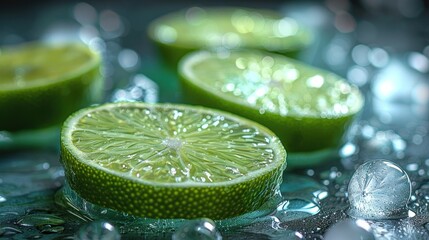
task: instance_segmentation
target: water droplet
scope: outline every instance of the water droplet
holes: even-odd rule
[[[373,234],[369,223],[365,221],[360,219],[356,220],[347,219],[333,225],[333,226],[329,228],[324,236],[324,240],[342,240],[346,239],[351,240],[375,240],[374,234]]]
[[[374,160],[362,164],[354,173],[349,183],[348,192],[350,204],[349,214],[355,217],[361,217],[367,219],[385,219],[398,218],[406,216],[406,211],[405,207],[409,200],[411,195],[411,183],[409,178],[405,171],[392,162],[385,160]]]
[[[357,65],[350,68],[347,73],[347,79],[352,83],[360,87],[365,85],[368,82],[369,78],[369,74],[367,70],[364,67],[358,66]]]
[[[340,157],[344,157],[343,158],[352,156],[358,152],[359,151],[359,147],[356,144],[349,142],[345,144],[344,145],[340,150]]]
[[[351,55],[354,62],[361,66],[366,66],[369,64],[369,60],[368,58],[371,50],[368,46],[364,45],[355,45],[357,46],[353,47]]]
[[[373,48],[369,55],[369,60],[372,65],[379,68],[383,67],[387,65],[389,61],[389,54],[384,49],[380,48]]]
[[[214,222],[209,219],[200,219],[196,220],[186,221],[182,226],[178,228],[176,232],[172,235],[172,240],[221,240],[222,238],[221,234],[217,229]]]
[[[99,19],[100,25],[102,30],[104,30],[107,38],[114,38],[120,36],[124,31],[124,26],[120,16],[115,12],[111,10],[102,10],[104,11],[100,12]]]
[[[429,59],[424,55],[420,53],[416,52],[411,52],[413,53],[410,53],[408,60],[410,66],[416,70],[421,72],[423,73],[427,73],[429,70]]]
[[[281,222],[285,222],[309,217],[315,215],[320,212],[320,210],[319,206],[312,202],[308,202],[303,200],[299,200],[295,199],[296,200],[289,200],[281,202],[278,206],[275,213],[272,215],[275,216]]]
[[[155,34],[156,36],[161,42],[166,43],[172,43],[176,41],[177,39],[178,34],[176,30],[176,29],[173,28],[169,26],[163,25],[161,26],[155,30]]]
[[[87,25],[94,24],[96,20],[97,16],[97,12],[94,7],[86,3],[82,2],[81,2],[77,4],[76,4],[74,8],[73,14],[75,19],[80,23],[83,25]]]
[[[413,171],[417,171],[419,167],[419,164],[417,163],[410,163],[406,165],[406,170],[413,172]]]
[[[103,221],[95,221],[89,223],[85,225],[80,228],[76,235],[76,239],[81,240],[102,240],[100,239],[107,240],[120,240],[121,236],[117,229],[111,224],[107,222]]]
[[[123,68],[127,70],[134,70],[137,68],[140,61],[138,54],[133,50],[129,49],[124,49],[120,51],[118,55],[118,59],[119,65]]]
[[[324,78],[320,75],[317,75],[313,76],[307,79],[306,83],[308,87],[315,88],[321,88],[324,83]]]

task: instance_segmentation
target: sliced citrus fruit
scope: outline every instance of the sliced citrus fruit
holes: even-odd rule
[[[338,147],[342,137],[353,118],[363,106],[363,98],[359,90],[338,76],[329,72],[309,66],[281,55],[258,51],[248,51],[216,52],[203,51],[192,53],[181,60],[178,71],[182,81],[183,94],[189,103],[203,105],[222,109],[240,115],[258,122],[270,128],[282,141],[291,158],[287,161],[289,166],[307,165],[305,159],[293,161],[293,154],[313,152]]]
[[[194,7],[188,9],[168,14],[154,20],[149,27],[149,36],[159,47],[161,53],[168,62],[176,64],[180,58],[189,52],[200,49],[215,48],[224,48],[228,49],[245,48],[253,48],[283,53],[289,56],[294,56],[313,41],[310,31],[293,19],[288,17],[284,17],[277,12],[270,10],[243,8],[221,7],[204,8]]]
[[[80,108],[100,99],[102,92],[102,79],[99,72],[100,64],[100,57],[83,44],[73,44],[51,45],[40,43],[28,43],[21,45],[0,48],[0,130],[14,131],[47,127],[55,124],[59,124],[66,119],[68,115]]]
[[[255,122],[227,113],[205,108],[179,105],[148,104],[136,102],[132,103],[114,103],[83,109],[70,116],[64,123],[61,138],[61,156],[65,169],[66,177],[72,189],[89,202],[102,206],[134,215],[151,218],[192,218],[207,217],[213,219],[222,219],[238,215],[256,209],[277,195],[286,159],[286,153],[280,141],[271,131]]]

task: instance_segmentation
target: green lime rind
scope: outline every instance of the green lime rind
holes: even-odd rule
[[[81,110],[69,117],[64,124],[61,139],[61,157],[69,184],[81,197],[95,204],[141,217],[170,219],[175,218],[193,218],[206,217],[214,219],[225,219],[255,210],[277,195],[285,164],[286,152],[277,137],[269,130],[257,123],[223,112],[200,107],[190,107],[182,105],[153,105],[141,103],[115,103]],[[176,132],[174,140],[164,134]],[[91,134],[85,135],[85,131]]]
[[[208,7],[204,8],[195,7],[167,14],[156,19],[150,24],[148,32],[150,38],[158,45],[160,52],[168,62],[176,64],[180,58],[192,51],[203,49],[223,48],[230,49],[245,48],[258,49],[281,53],[293,58],[301,51],[312,43],[313,37],[309,30],[291,18],[285,17],[275,11],[264,9],[238,8],[230,7]]]
[[[101,57],[83,44],[73,44],[51,45],[40,43],[30,43],[17,46],[0,49],[0,71],[1,75],[0,90],[0,129],[14,132],[29,129],[42,128],[62,123],[72,112],[90,104],[101,100],[103,81],[100,73]]]
[[[201,51],[190,54],[183,58],[179,64],[178,70],[185,99],[188,103],[196,104],[220,109],[237,114],[260,123],[276,133],[289,153],[302,153],[334,148],[338,147],[345,132],[361,109],[364,103],[363,97],[359,90],[340,77],[324,70],[318,69],[280,55],[259,51],[246,51],[242,50],[220,53]],[[302,163],[294,163],[289,161],[289,165],[302,165]]]

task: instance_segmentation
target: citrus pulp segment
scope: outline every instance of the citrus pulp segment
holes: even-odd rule
[[[277,195],[282,173],[285,167],[286,153],[280,141],[271,131],[256,123],[231,114],[205,108],[180,105],[157,104],[153,105],[135,102],[107,104],[81,110],[69,117],[64,124],[61,137],[62,160],[70,187],[85,199],[95,204],[138,216],[153,218],[191,218],[206,217],[214,219],[223,219],[255,210]]]
[[[317,151],[338,146],[343,135],[355,115],[359,112],[363,105],[363,98],[359,90],[336,75],[304,64],[280,55],[257,51],[246,51],[219,52],[201,51],[192,53],[183,58],[179,64],[179,72],[185,97],[189,103],[203,105],[222,109],[240,115],[258,122],[270,128],[282,141],[288,153],[295,153]],[[289,165],[300,164],[289,161]]]
[[[159,48],[165,59],[172,63],[176,64],[181,57],[190,52],[198,49],[219,48],[233,49],[240,48],[248,48],[265,50],[282,53],[290,56],[294,56],[301,50],[309,45],[312,41],[312,36],[309,30],[304,27],[295,20],[291,18],[283,16],[277,12],[271,10],[261,9],[222,7],[209,7],[205,8],[193,7],[180,11],[171,13],[163,16],[153,21],[149,28],[149,35],[154,42],[158,44]]]
[[[100,75],[100,57],[85,45],[72,43],[57,45],[51,45],[40,43],[30,43],[26,44],[0,48],[0,130],[14,131],[47,127],[55,124],[59,124],[70,114],[80,108],[101,99],[102,89],[102,79]]]

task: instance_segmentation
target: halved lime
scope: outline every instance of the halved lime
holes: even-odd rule
[[[338,147],[342,137],[353,118],[363,106],[363,98],[359,90],[337,75],[304,64],[280,55],[258,51],[244,51],[218,52],[200,51],[187,56],[180,62],[178,71],[182,81],[183,93],[189,103],[213,107],[241,115],[265,125],[279,136],[289,154],[307,153]],[[288,161],[289,166],[307,165],[306,158],[295,161]]]
[[[224,48],[228,49],[245,48],[259,49],[282,53],[290,56],[294,56],[300,51],[312,43],[312,36],[309,30],[291,18],[283,16],[275,11],[264,9],[238,8],[228,7],[219,7],[205,8],[193,7],[180,11],[171,13],[163,16],[153,21],[149,28],[149,36],[159,47],[161,53],[169,63],[177,64],[178,60],[187,53],[195,50],[211,48]]]
[[[66,119],[68,115],[80,108],[100,99],[102,92],[102,79],[99,72],[100,64],[100,57],[86,46],[81,44],[71,44],[51,45],[40,43],[30,43],[21,45],[0,48],[0,130],[14,131],[41,128],[59,124]]]
[[[177,105],[135,103],[114,103],[83,109],[70,116],[64,123],[61,138],[61,156],[67,179],[71,188],[86,200],[98,205],[138,216],[153,218],[192,218],[207,217],[213,219],[222,219],[242,214],[256,209],[277,195],[285,165],[286,153],[279,139],[269,130],[259,124],[231,114],[206,108]]]

